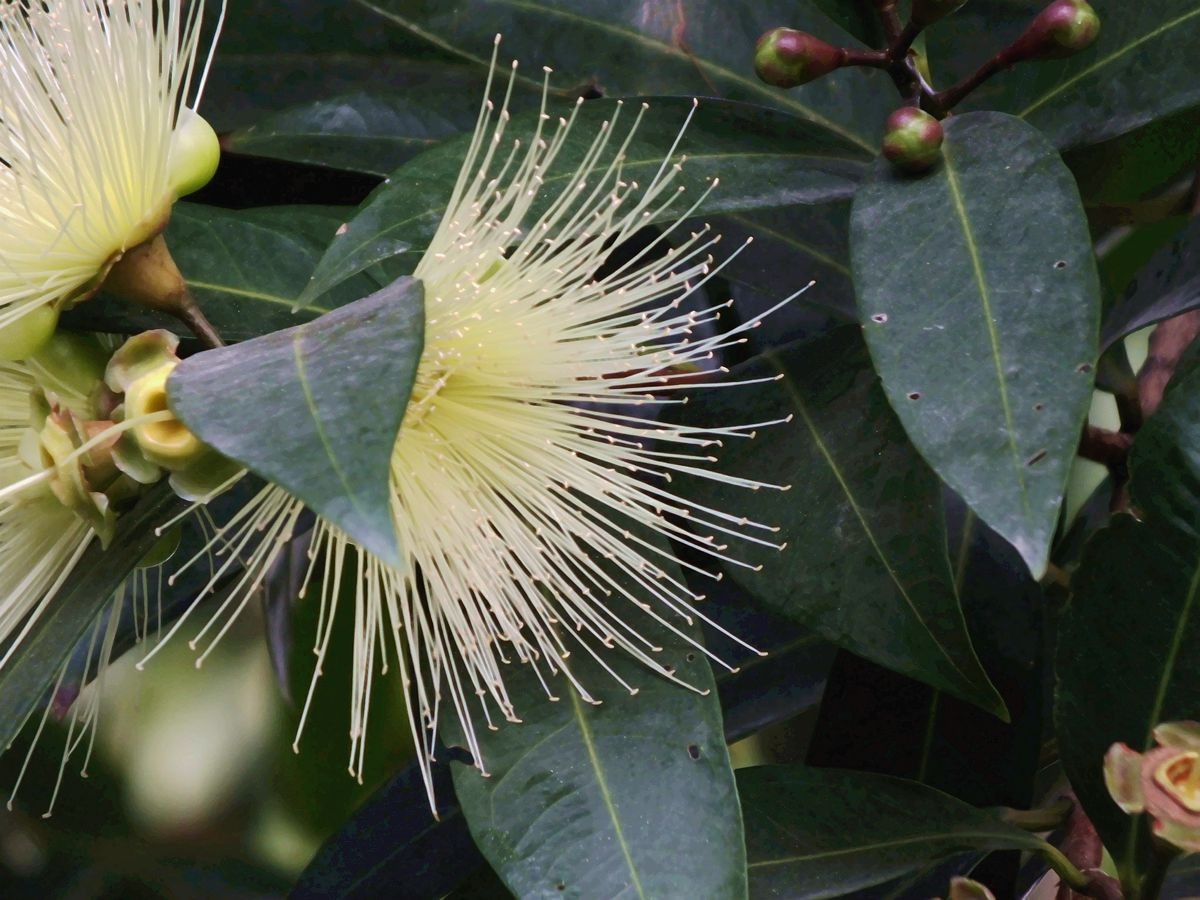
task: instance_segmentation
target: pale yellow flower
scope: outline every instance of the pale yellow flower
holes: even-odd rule
[[[59,311],[95,291],[105,271],[126,251],[160,232],[176,198],[197,188],[211,178],[219,153],[214,132],[194,110],[200,99],[207,71],[196,73],[203,3],[187,0],[0,0],[0,173],[0,355],[22,359],[52,332]]]

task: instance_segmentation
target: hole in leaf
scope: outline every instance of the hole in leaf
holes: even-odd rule
[[[912,401],[916,401],[921,399],[921,393],[915,391],[907,394],[907,398]]]
[[[689,652],[685,657],[687,662],[694,662],[696,657],[695,653]]]
[[[1077,372],[1085,374],[1091,372],[1093,368],[1090,363],[1083,363],[1078,366],[1076,370]]]
[[[879,313],[871,316],[872,321],[878,324],[883,324],[887,322],[888,318],[887,314]]]
[[[689,756],[694,760],[699,760],[701,756],[700,750],[698,746],[694,744],[690,744],[687,749]]]
[[[566,889],[566,885],[561,882],[556,885],[556,889],[560,892],[564,892]]]
[[[1047,450],[1043,449],[1036,453],[1027,460],[1026,465],[1031,467],[1035,465],[1046,457],[1048,452]]]
[[[1054,268],[1060,270],[1066,268],[1068,264],[1065,260],[1059,260],[1054,263]]]
[[[1039,412],[1044,411],[1045,405],[1041,403],[1038,403],[1033,406],[1034,411]]]

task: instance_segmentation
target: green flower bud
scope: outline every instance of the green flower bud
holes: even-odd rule
[[[956,876],[951,879],[950,890],[946,900],[996,900],[995,896],[985,885],[970,879]]]
[[[807,33],[792,29],[780,27],[766,33],[760,38],[756,46],[754,61],[756,73],[761,80],[776,87],[791,88],[810,82],[838,68],[845,62],[846,54],[844,50],[833,46]]]
[[[185,107],[180,113],[180,120],[173,135],[168,163],[171,187],[176,198],[182,197],[194,192],[208,184],[215,174],[219,163],[221,150],[219,139],[210,124],[194,110]]]
[[[44,304],[29,312],[0,328],[0,360],[10,361],[23,360],[34,354],[49,341],[56,328],[59,316],[59,310],[50,304]]]
[[[83,407],[103,380],[108,358],[108,354],[96,336],[69,332],[57,332],[34,354],[27,359],[27,364],[41,388],[71,403],[72,407]]]
[[[966,0],[914,0],[911,17],[913,23],[923,28],[938,21],[959,9],[965,4]]]
[[[1066,58],[1087,48],[1097,39],[1101,26],[1100,18],[1086,0],[1055,0],[1037,16],[1012,47],[1013,61]]]
[[[944,139],[944,130],[936,118],[916,107],[904,107],[895,111],[887,120],[883,145],[883,153],[896,168],[904,172],[915,173],[926,171],[936,164],[941,155],[941,149]]]
[[[1163,723],[1154,729],[1153,735],[1158,746],[1142,754],[1121,743],[1114,744],[1104,758],[1104,778],[1111,796],[1120,808],[1131,815],[1144,812],[1153,818],[1153,832],[1161,839],[1186,852],[1200,851],[1200,723],[1190,722]]]

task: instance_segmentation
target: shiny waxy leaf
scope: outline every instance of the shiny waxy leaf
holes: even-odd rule
[[[558,699],[550,702],[537,674],[527,665],[507,667],[503,677],[522,723],[501,725],[498,731],[478,733],[489,778],[461,765],[454,766],[454,781],[460,804],[480,850],[517,897],[745,897],[746,879],[740,815],[712,675],[703,654],[629,604],[620,611],[630,624],[663,650],[653,658],[703,695],[658,676],[624,653],[596,649],[617,674],[639,690],[634,697],[580,648],[570,658],[573,675],[602,703],[593,706],[562,676],[548,682]],[[699,632],[667,612],[669,623],[693,636]]]
[[[761,427],[753,440],[727,438],[719,454],[718,470],[733,477],[791,485],[786,492],[764,488],[754,492],[707,479],[677,479],[679,492],[698,503],[780,528],[768,538],[787,544],[783,550],[732,541],[728,553],[746,564],[725,566],[726,573],[769,609],[795,619],[839,646],[1003,715],[1004,707],[976,659],[956,595],[948,557],[939,481],[911,446],[883,394],[856,329],[846,328],[819,340],[769,352],[733,372],[732,381],[780,377],[779,381],[698,393],[683,409],[687,425],[788,422]]]
[[[46,611],[23,639],[21,648],[0,671],[0,748],[9,745],[38,703],[46,699],[46,694],[85,633],[93,626],[114,593],[160,538],[154,529],[173,516],[180,503],[165,482],[151,488],[134,509],[119,518],[116,535],[106,549],[96,540],[84,553]]]
[[[300,877],[290,896],[295,900],[319,900],[330,897],[371,899],[391,894],[400,883],[408,896],[443,896],[458,886],[474,869],[483,865],[455,800],[449,771],[444,765],[434,768],[433,778],[438,804],[438,817],[435,821],[428,810],[425,783],[416,764],[398,774],[367,801],[335,835],[326,841]]]
[[[1091,3],[1103,22],[1099,38],[1089,49],[1064,60],[1022,64],[999,78],[1000,97],[987,97],[988,104],[1009,110],[1046,133],[1058,147],[1070,147],[1098,142],[1132,130],[1164,116],[1200,105],[1200,56],[1194,50],[1200,43],[1200,0],[1144,0],[1135,4],[1122,0],[1095,0]]]
[[[972,851],[1011,849],[1037,851],[1046,845],[1037,837],[1001,821],[992,811],[980,810],[917,782],[874,774],[797,766],[765,766],[738,770],[737,778],[744,816],[751,895],[755,898],[787,898],[791,900],[815,900],[856,894],[863,889],[918,870],[934,862]]]
[[[807,31],[837,46],[857,43],[814,4],[780,0],[684,0],[648,5],[640,0],[464,0],[418,5],[405,0],[355,0],[363,9],[376,13],[381,20],[430,40],[439,47],[482,64],[488,60],[494,35],[503,34],[500,57],[514,56],[522,62],[522,77],[532,84],[541,83],[541,66],[552,67],[557,83],[590,82],[607,97],[659,94],[726,98],[771,106],[824,127],[869,152],[874,151],[890,106],[891,84],[881,71],[860,70],[835,72],[795,90],[782,90],[763,83],[753,72],[753,48],[761,33],[782,24]]]
[[[944,160],[932,173],[916,179],[900,176],[882,159],[854,202],[851,229],[852,259],[861,320],[886,393],[913,442],[935,470],[989,526],[1016,547],[1035,576],[1044,572],[1070,465],[1089,405],[1097,347],[1099,287],[1086,221],[1072,177],[1055,150],[1032,127],[1004,114],[971,113],[947,121]]]
[[[193,356],[180,365],[167,382],[171,408],[200,439],[262,477],[276,483],[387,563],[400,565],[391,510],[390,472],[392,455],[425,341],[423,285],[413,279],[401,279],[383,290],[307,324]]]
[[[677,146],[680,130],[695,106],[690,99],[653,99],[625,153],[621,178],[647,186],[663,168],[664,159],[688,157],[675,182],[687,189],[669,208],[647,218],[645,224],[682,217],[716,177],[721,183],[701,208],[705,214],[846,200],[853,194],[869,160],[862,149],[821,127],[760,107],[710,100],[701,102]],[[339,234],[318,266],[301,299],[307,304],[341,282],[386,259],[399,271],[412,272],[442,218],[471,140],[469,135],[445,142],[401,167],[367,201]],[[611,122],[616,134],[596,163],[603,172],[639,113],[636,105],[594,100],[583,105],[554,164],[545,175],[539,196],[526,220],[532,221],[554,201],[585,158],[605,122]],[[538,124],[536,116],[516,116],[505,129],[504,146],[519,138],[526,147]],[[551,113],[569,115],[570,108],[560,103],[550,108]]]
[[[384,175],[440,141],[473,128],[479,112],[479,97],[459,85],[456,91],[440,91],[431,103],[426,90],[402,94],[358,93],[284,110],[225,138],[224,147],[233,152]]]
[[[1072,586],[1074,593],[1060,629],[1055,717],[1064,767],[1079,797],[1118,865],[1127,873],[1137,870],[1149,848],[1149,840],[1137,821],[1122,813],[1108,795],[1102,776],[1103,755],[1114,742],[1123,742],[1140,751],[1153,747],[1152,728],[1163,721],[1197,718],[1200,704],[1200,372],[1194,370],[1170,389],[1161,407],[1138,434],[1131,459],[1133,505],[1145,515],[1142,522],[1123,514],[1091,540]]]
[[[1137,275],[1122,301],[1114,309],[1104,324],[1101,344],[1106,348],[1121,338],[1147,326],[1200,307],[1200,219],[1194,219],[1172,242],[1157,253]]]

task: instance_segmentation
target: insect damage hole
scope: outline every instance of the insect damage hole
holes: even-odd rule
[[[907,394],[907,398],[911,401],[917,401],[921,399],[922,395],[920,392],[914,391]]]
[[[701,756],[700,748],[694,744],[690,744],[687,748],[688,755],[694,760],[699,760]]]
[[[1048,454],[1048,450],[1042,449],[1037,452],[1026,461],[1027,467],[1031,467],[1042,461]]]
[[[1066,260],[1062,260],[1060,259],[1054,263],[1054,269],[1058,270],[1066,269],[1068,264]]]
[[[878,324],[885,324],[888,320],[887,314],[883,313],[879,313],[873,315],[870,317],[872,321]]]

